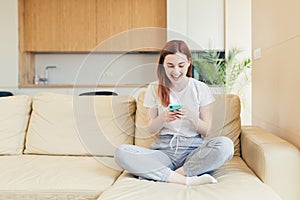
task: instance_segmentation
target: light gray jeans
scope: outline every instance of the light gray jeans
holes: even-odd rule
[[[132,174],[143,179],[149,179],[163,182],[167,181],[171,171],[183,166],[184,171],[187,176],[195,176],[210,172],[218,168],[232,158],[234,151],[234,146],[232,140],[223,136],[207,140],[203,140],[200,136],[190,137],[167,135],[160,135],[156,141],[151,144],[151,148],[149,149],[133,145],[123,144],[117,150],[115,154],[115,160],[118,165]]]

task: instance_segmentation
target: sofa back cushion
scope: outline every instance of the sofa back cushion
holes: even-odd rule
[[[30,97],[23,95],[18,96],[2,97],[0,99],[0,113],[1,111],[0,118],[0,155],[7,154],[15,155],[18,154],[22,154],[24,147],[24,140],[31,108],[31,101]]]
[[[116,147],[123,143],[133,144],[134,124],[135,102],[133,98],[125,96],[77,96],[49,93],[41,93],[33,98],[33,108],[27,136],[25,153],[32,154],[45,154],[68,155],[88,155],[113,156]]]
[[[141,91],[138,96],[137,98],[136,107],[136,120],[135,139],[135,145],[136,145],[144,147],[149,148],[151,143],[157,138],[158,134],[150,134],[147,130],[147,122],[146,117],[147,111],[146,107],[143,106],[144,99],[145,97],[146,91]]]
[[[238,96],[233,94],[220,94],[218,95],[214,95],[214,96],[216,100],[213,104],[213,119],[211,131],[210,135],[207,137],[208,139],[213,137],[222,136],[226,136],[230,138],[234,143],[234,155],[236,156],[240,156],[240,137],[241,129],[240,106],[240,100]]]
[[[241,130],[240,109],[240,101],[238,96],[230,94],[225,95],[214,95],[216,100],[213,104],[213,119],[211,133],[207,138],[210,138],[220,136],[226,136],[230,138],[234,142],[235,152],[235,156],[240,156],[240,142],[239,138]],[[157,135],[152,135],[147,132],[146,126],[147,124],[145,116],[146,116],[146,109],[143,105],[144,98],[145,94],[145,91],[141,91],[137,99],[136,121],[135,140],[135,144],[141,146],[148,148],[152,142],[156,139]]]

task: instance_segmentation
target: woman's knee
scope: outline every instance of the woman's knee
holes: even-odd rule
[[[225,136],[220,136],[222,137],[219,137],[221,141],[222,145],[222,150],[225,154],[226,151],[227,156],[227,160],[229,160],[233,157],[234,151],[234,145],[233,141],[229,138]]]
[[[114,157],[117,162],[119,162],[123,160],[129,152],[129,150],[133,145],[126,144],[122,144],[116,149]]]
[[[134,162],[134,160],[141,159],[145,157],[147,157],[151,154],[153,150],[148,149],[138,146],[130,144],[122,144],[116,149],[115,156],[114,156],[116,161],[130,162]]]
[[[233,141],[229,138],[225,136],[219,136],[221,137],[217,137],[213,139],[212,139],[215,146],[219,148],[216,148],[219,150],[219,154],[226,159],[226,161],[230,160],[233,156],[234,152],[234,146]]]

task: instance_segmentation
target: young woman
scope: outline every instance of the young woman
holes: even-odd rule
[[[233,157],[233,143],[228,137],[218,137],[208,140],[205,139],[209,132],[212,121],[212,111],[211,104],[214,100],[214,98],[205,84],[190,77],[192,66],[192,58],[191,53],[188,47],[183,41],[177,40],[168,41],[160,53],[157,70],[158,81],[151,83],[147,89],[144,101],[144,105],[148,111],[148,126],[149,132],[153,134],[159,133],[158,139],[152,144],[150,149],[132,145],[121,145],[116,152],[115,159],[119,166],[142,179],[149,179],[158,181],[175,183],[189,185],[197,185],[217,182],[217,180],[208,173],[218,168]],[[167,108],[170,103],[183,106],[179,110],[171,111]]]

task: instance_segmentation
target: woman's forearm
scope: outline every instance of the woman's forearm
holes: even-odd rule
[[[207,136],[209,132],[209,128],[210,128],[206,122],[202,120],[198,117],[196,117],[190,120],[194,126],[196,128],[197,132],[198,133],[204,137],[206,137]]]
[[[155,134],[156,133],[162,129],[166,119],[165,112],[162,113],[155,118],[150,120],[149,119],[148,126],[148,130],[151,134]]]
[[[189,119],[194,127],[195,127],[196,131],[204,137],[208,136],[208,135],[210,128],[210,124],[211,124],[210,120],[208,120],[204,121],[199,115],[195,113],[189,112],[190,115],[186,117],[188,118],[186,119]]]

